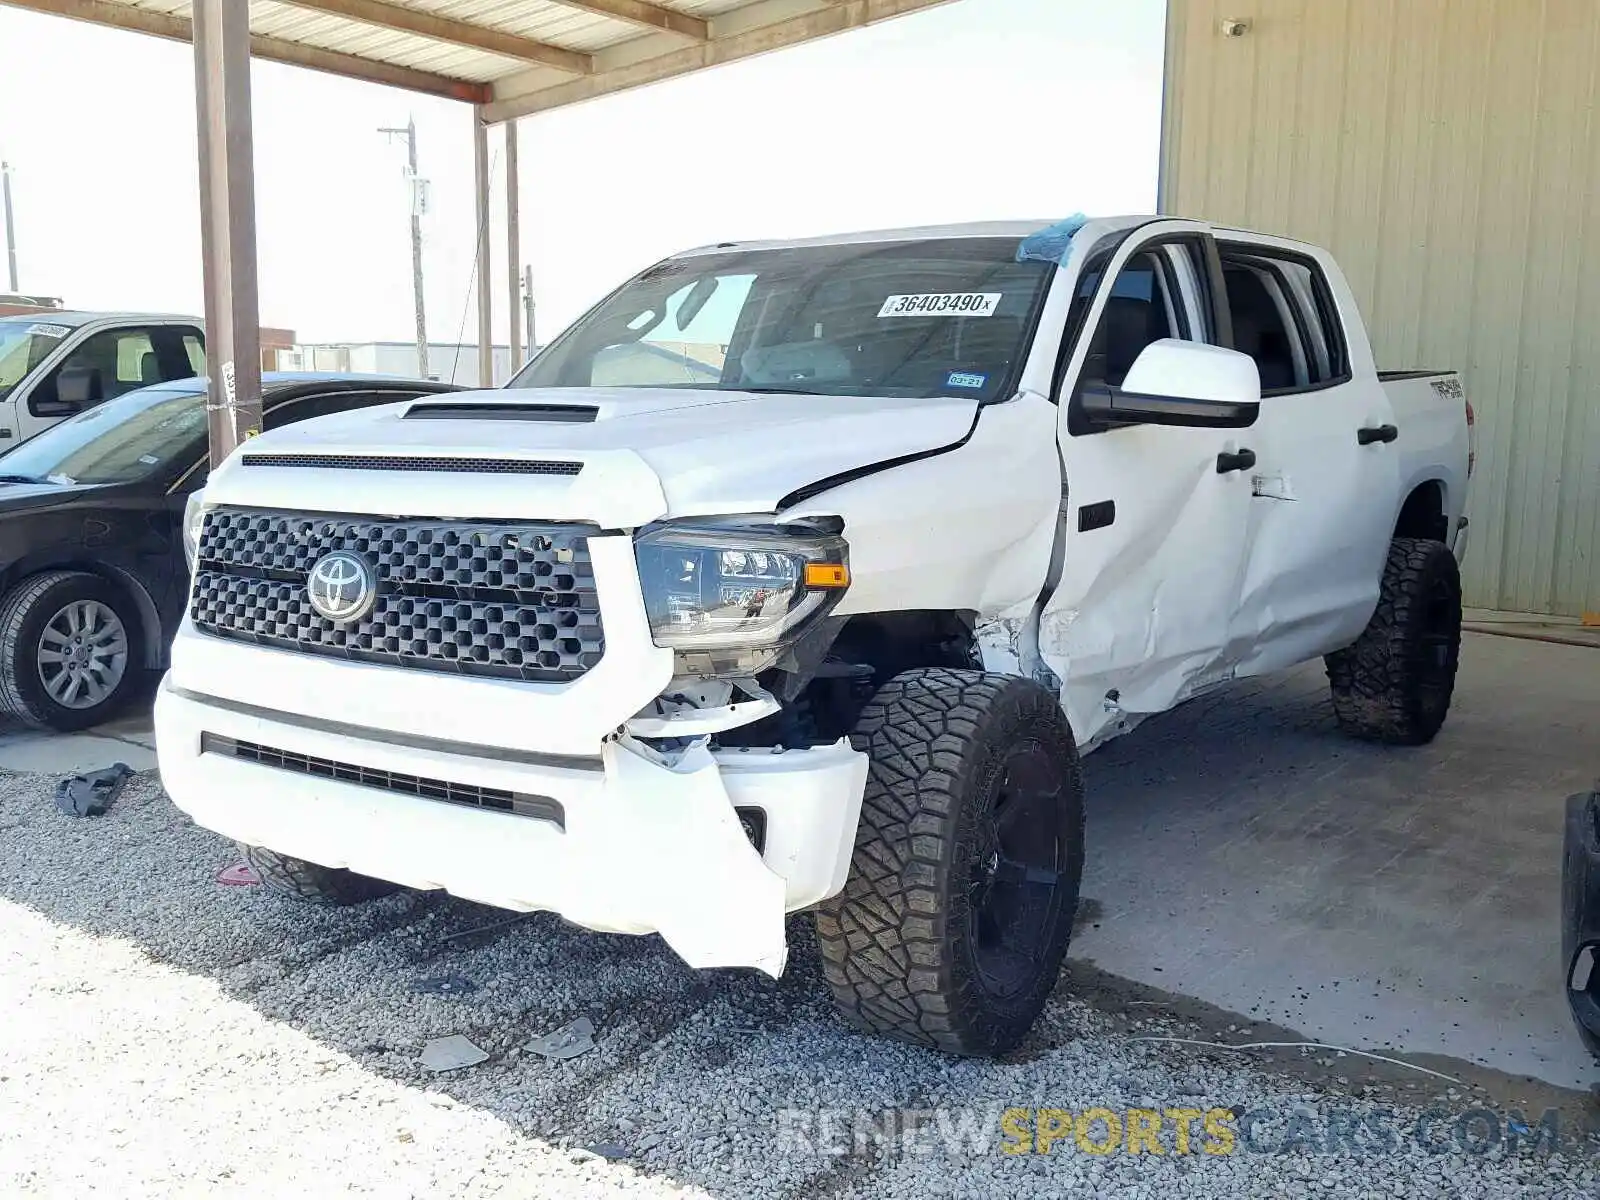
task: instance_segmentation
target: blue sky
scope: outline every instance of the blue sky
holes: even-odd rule
[[[542,342],[625,277],[672,250],[704,242],[949,221],[1149,211],[1156,201],[1164,0],[962,0],[846,35],[519,122],[523,259],[533,266]],[[13,164],[22,289],[62,296],[75,307],[199,311],[201,292],[191,50],[183,45],[0,7],[0,155]],[[461,105],[267,62],[253,68],[262,323],[295,328],[303,341],[407,339],[413,334],[404,151],[374,131],[416,118],[423,174],[433,181],[433,210],[424,225],[430,339],[476,338],[469,283],[474,260],[470,110]],[[498,338],[506,337],[505,254],[497,225],[492,276]],[[490,131],[497,194],[503,183],[503,134]]]

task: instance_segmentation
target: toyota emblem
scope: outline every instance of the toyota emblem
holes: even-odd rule
[[[357,621],[371,611],[377,598],[377,582],[372,568],[362,556],[343,550],[335,550],[318,559],[312,567],[307,580],[307,593],[311,606],[317,613],[333,622],[343,624]]]

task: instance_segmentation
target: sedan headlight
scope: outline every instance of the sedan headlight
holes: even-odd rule
[[[203,490],[196,490],[187,497],[182,524],[182,539],[184,554],[191,577],[196,569],[199,543],[205,516],[202,500]]]
[[[645,531],[636,538],[635,547],[643,594],[655,644],[678,651],[682,673],[702,675],[752,675],[769,668],[806,629],[835,606],[850,582],[845,539],[813,526],[777,526],[768,516],[668,523]]]

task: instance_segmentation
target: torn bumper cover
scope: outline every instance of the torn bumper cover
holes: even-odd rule
[[[515,911],[552,911],[590,930],[659,934],[693,967],[750,966],[777,976],[786,964],[784,914],[839,892],[849,869],[868,760],[845,742],[806,750],[709,750],[703,738],[669,761],[629,737],[607,742],[593,759],[453,753],[360,737],[257,714],[174,689],[168,681],[156,699],[156,724],[163,783],[174,802],[198,823],[241,842],[422,889],[434,889]],[[739,809],[761,810],[759,852],[739,819]]]

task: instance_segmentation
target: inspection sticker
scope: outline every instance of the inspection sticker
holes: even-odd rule
[[[986,374],[969,372],[950,372],[946,380],[946,386],[952,388],[981,389],[986,385],[987,379]]]
[[[879,318],[906,316],[964,316],[989,317],[995,313],[1003,293],[938,293],[891,295],[886,298],[878,314]]]
[[[27,334],[56,339],[65,338],[71,331],[71,327],[57,324],[41,323],[35,323],[28,326]]]

